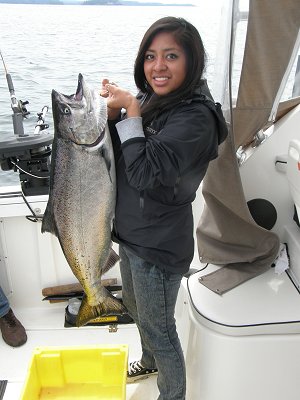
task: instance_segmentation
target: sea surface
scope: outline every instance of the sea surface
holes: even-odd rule
[[[223,17],[221,12],[223,0],[199,0],[199,6],[190,7],[184,6],[105,6],[57,5],[0,4],[0,49],[4,58],[7,70],[12,78],[17,99],[29,102],[27,108],[30,114],[24,122],[25,134],[33,134],[37,119],[37,115],[45,105],[49,107],[45,122],[49,125],[49,132],[53,134],[53,126],[51,104],[51,90],[55,89],[65,94],[72,94],[76,92],[78,73],[82,73],[89,84],[100,89],[102,79],[107,78],[136,93],[133,77],[134,62],[141,39],[149,26],[159,18],[172,15],[185,18],[196,26],[200,33],[204,43],[207,55],[206,77],[213,94],[216,81],[214,73],[214,62],[218,53],[223,51],[219,30]],[[13,135],[11,102],[4,69],[0,59],[0,142]],[[20,180],[17,172],[0,170],[0,186],[15,184]],[[241,30],[245,31],[246,23],[241,23]]]
[[[208,58],[207,73],[208,80],[212,80],[213,72],[213,62],[215,55],[222,0],[203,0],[201,7],[171,6],[94,6],[72,5],[38,5],[0,4],[0,49],[4,58],[7,70],[12,78],[17,99],[29,102],[27,108],[31,115],[24,122],[25,133],[33,134],[37,119],[37,113],[41,112],[43,106],[49,107],[46,120],[52,133],[53,127],[51,108],[51,90],[55,89],[65,94],[72,94],[76,92],[78,72],[82,73],[89,84],[100,89],[102,79],[106,77],[136,93],[133,77],[133,67],[139,44],[147,28],[158,18],[170,15],[184,17],[197,27],[205,45]],[[0,59],[0,141],[13,135],[11,103],[4,68]],[[0,170],[0,185],[8,185],[18,183],[18,174],[11,171],[5,172]]]

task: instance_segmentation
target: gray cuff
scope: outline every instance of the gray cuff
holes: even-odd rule
[[[116,126],[120,139],[121,143],[122,143],[132,138],[141,137],[145,137],[144,134],[142,124],[142,117],[132,117],[123,120],[117,123]]]

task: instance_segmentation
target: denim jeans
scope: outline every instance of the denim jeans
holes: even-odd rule
[[[8,300],[0,286],[0,318],[7,314],[10,308]]]
[[[176,301],[182,277],[182,275],[166,273],[161,270],[156,266],[147,262],[134,254],[127,248],[120,245],[120,266],[122,281],[122,295],[123,301],[130,315],[134,320],[138,328],[140,334],[142,350],[141,363],[145,368],[158,368],[158,377],[157,382],[160,394],[158,400],[184,400],[186,388],[185,363],[181,345],[177,334],[174,314]]]

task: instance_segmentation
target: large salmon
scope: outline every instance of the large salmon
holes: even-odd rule
[[[83,76],[79,73],[77,92],[71,96],[65,95],[52,90],[52,106],[54,125],[54,138],[52,150],[49,200],[44,215],[42,225],[42,232],[50,232],[57,236],[67,261],[74,274],[83,287],[85,295],[80,308],[76,322],[77,326],[81,326],[100,316],[115,314],[121,314],[125,312],[124,306],[101,285],[101,276],[117,261],[111,257],[114,253],[111,248],[111,231],[114,214],[116,193],[115,170],[113,152],[110,136],[107,124],[107,111],[106,100],[99,96],[96,90],[91,90],[85,82]]]

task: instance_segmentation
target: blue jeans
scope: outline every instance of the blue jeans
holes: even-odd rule
[[[0,286],[0,318],[7,314],[10,308],[8,300]]]
[[[176,329],[174,314],[176,301],[182,277],[182,275],[166,273],[161,270],[156,266],[148,262],[133,254],[128,248],[120,246],[120,266],[122,281],[122,295],[123,301],[130,315],[136,323],[140,334],[142,350],[141,364],[146,368],[158,368],[158,377],[157,382],[160,393],[158,400],[185,400],[186,385],[185,366],[183,353]]]

